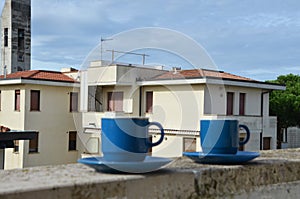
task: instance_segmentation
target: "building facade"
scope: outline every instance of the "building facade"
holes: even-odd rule
[[[62,164],[74,162],[78,159],[78,145],[80,145],[74,119],[78,113],[79,95],[79,83],[63,73],[59,72],[32,70],[8,74],[5,79],[4,76],[0,76],[0,124],[14,130],[24,131],[29,130],[33,130],[38,132],[37,138],[33,140],[18,141],[14,140],[14,148],[8,148],[4,150],[4,169],[21,168],[41,165],[58,164]]]
[[[298,127],[288,127],[290,128],[283,129],[283,139],[281,144],[281,148],[299,148],[300,146],[300,128]]]
[[[176,157],[181,156],[183,151],[201,151],[199,133],[201,119],[223,118],[238,119],[242,124],[246,124],[250,128],[251,137],[249,142],[242,150],[258,151],[264,149],[276,149],[276,117],[269,117],[269,92],[276,89],[283,90],[284,86],[261,82],[219,71],[201,69],[168,71],[151,67],[126,65],[122,64],[104,65],[100,62],[93,62],[87,70],[81,72],[81,100],[83,143],[86,147],[86,153],[101,154],[100,146],[101,142],[99,134],[101,126],[101,119],[108,112],[133,116],[149,117],[153,121],[161,122],[165,130],[166,136],[162,144],[152,149],[152,156]],[[153,128],[152,137],[153,142],[159,138]],[[241,131],[241,137],[246,136]]]
[[[1,21],[1,62],[0,75],[12,73],[20,71],[30,70],[31,64],[31,0],[5,0],[5,4],[2,12]]]

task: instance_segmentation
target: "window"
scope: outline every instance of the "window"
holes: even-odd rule
[[[245,102],[246,94],[244,93],[240,93],[239,104],[239,115],[245,115]]]
[[[33,111],[40,111],[40,91],[38,90],[31,90],[30,106],[30,110]]]
[[[93,112],[103,112],[103,106],[102,91],[102,87],[100,86],[89,86],[88,89],[88,111]]]
[[[15,140],[13,141],[14,143],[14,151],[15,153],[19,152],[19,140]]]
[[[15,111],[20,111],[20,90],[15,90],[15,102],[14,107]]]
[[[78,93],[76,92],[71,92],[70,95],[70,112],[77,112],[78,110]]]
[[[234,93],[232,92],[227,92],[227,113],[225,114],[229,115],[233,115],[233,107],[234,103],[233,105],[234,101]]]
[[[123,111],[123,92],[108,92],[108,102],[107,111]]]
[[[24,37],[25,39],[25,34],[24,29],[18,29],[18,50],[24,50],[25,42],[23,41],[25,41]]]
[[[76,150],[76,144],[77,136],[77,132],[75,131],[70,131],[69,134],[69,139],[68,150],[71,151]]]
[[[8,45],[8,28],[4,28],[4,46],[7,47]]]
[[[183,142],[183,148],[184,152],[196,152],[196,138],[184,138],[183,140],[184,144]]]
[[[30,140],[29,141],[29,153],[37,153],[38,151],[38,144],[39,134],[36,134],[36,137],[34,139]]]
[[[24,62],[24,53],[22,52],[18,52],[18,61],[20,62]],[[18,71],[23,71],[23,70],[20,66],[21,70],[18,68]]]
[[[146,93],[146,113],[152,113],[153,109],[152,110],[153,104],[153,92],[151,91],[147,92]]]

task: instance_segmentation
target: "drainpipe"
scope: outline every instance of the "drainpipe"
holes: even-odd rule
[[[139,89],[139,115],[141,118],[142,114],[142,98],[143,90],[143,86],[140,86]]]
[[[263,101],[264,103],[263,99],[265,98],[263,98],[265,94],[267,94],[273,91],[271,90],[267,91],[265,91],[261,93],[261,116],[263,116],[263,110],[264,106],[263,108]]]

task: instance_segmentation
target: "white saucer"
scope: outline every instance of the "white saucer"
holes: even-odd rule
[[[96,156],[98,157],[91,157],[79,159],[78,162],[84,164],[93,168],[97,171],[111,173],[142,173],[151,172],[159,169],[172,161],[172,159],[159,157],[147,156],[144,161],[138,162],[115,162],[105,161],[102,157]]]
[[[239,151],[235,154],[215,154],[199,152],[184,152],[183,155],[188,157],[196,162],[200,163],[209,164],[239,164],[247,162],[259,156],[260,156],[259,152]]]

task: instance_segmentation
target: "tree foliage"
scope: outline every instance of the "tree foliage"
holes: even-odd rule
[[[278,119],[278,127],[281,128],[286,128],[292,126],[300,126],[300,75],[289,74],[287,75],[283,75],[279,76],[276,80],[268,81],[270,83],[277,83],[281,84],[286,85],[286,90],[284,91],[275,91],[271,92],[270,97],[270,114],[272,115],[276,115]]]

